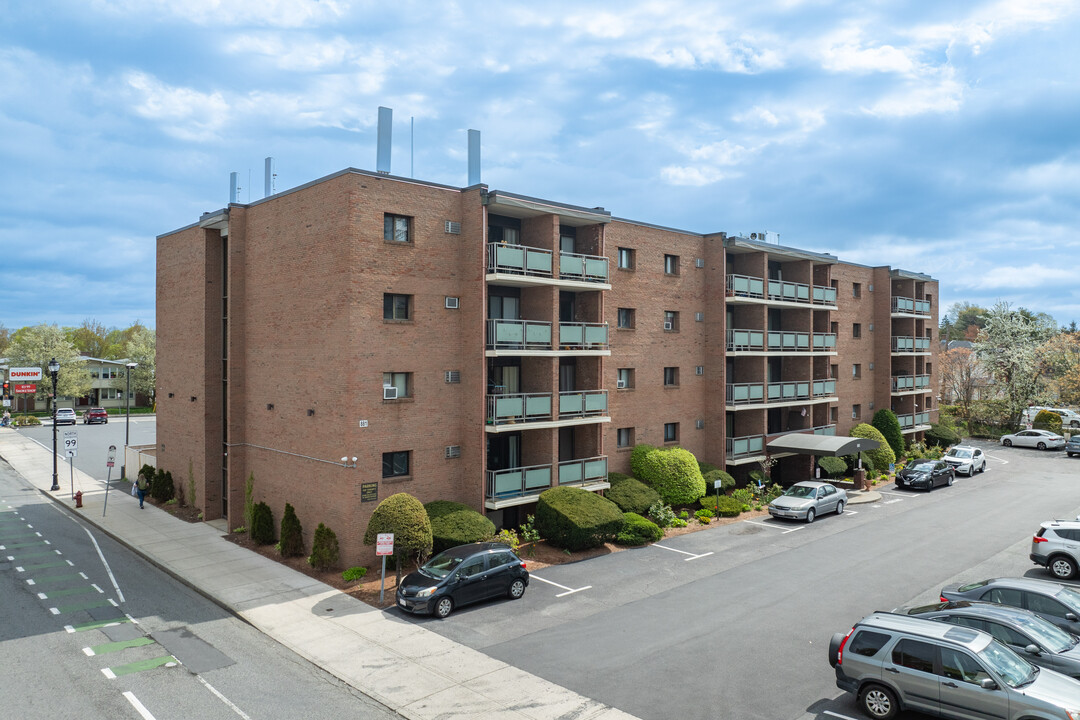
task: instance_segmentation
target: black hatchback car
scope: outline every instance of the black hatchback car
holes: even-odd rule
[[[396,595],[397,604],[400,609],[414,613],[430,614],[443,619],[457,607],[499,596],[517,599],[522,596],[529,582],[529,574],[525,563],[506,544],[486,542],[463,545],[451,548],[435,556],[404,578],[398,588]]]
[[[940,485],[952,485],[955,477],[955,468],[943,460],[921,459],[912,462],[897,473],[895,483],[896,487],[909,487],[915,489],[924,489],[928,491]]]

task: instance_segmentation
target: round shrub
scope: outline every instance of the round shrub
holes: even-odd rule
[[[611,478],[612,473],[609,477],[611,481],[611,488],[605,492],[605,497],[613,502],[625,513],[636,513],[641,515],[647,512],[650,506],[660,501],[660,496],[656,491],[634,478],[624,475],[620,481]]]
[[[659,449],[654,446],[642,443],[635,446],[632,451],[630,461],[631,474],[639,480],[644,480],[643,474],[647,456],[652,452]]]
[[[864,457],[870,460],[871,467],[864,466],[868,473],[872,473],[875,468],[887,469],[889,465],[896,462],[896,456],[888,442],[879,430],[871,425],[862,423],[851,429],[848,436],[876,440],[881,444],[878,448],[863,453]]]
[[[1061,433],[1062,425],[1062,420],[1061,416],[1047,410],[1040,410],[1036,415],[1032,423],[1032,428],[1047,430],[1059,434]],[[926,436],[929,437],[929,431]]]
[[[698,465],[701,472],[703,476],[710,472],[721,469],[714,464],[704,461],[698,460]]]
[[[905,442],[899,420],[893,411],[887,408],[883,408],[875,412],[871,424],[880,431],[893,451],[895,457],[901,457],[905,449]]]
[[[427,503],[423,506],[430,520],[433,544],[432,553],[438,553],[449,548],[464,544],[482,541],[495,535],[496,529],[492,521],[477,511],[461,503],[441,500]]]
[[[400,573],[401,561],[408,555],[414,555],[418,560],[430,553],[433,541],[430,521],[422,503],[416,498],[406,493],[397,493],[380,502],[373,512],[364,535],[364,545],[375,546],[378,533],[394,533],[394,560]]]
[[[823,470],[827,473],[829,477],[841,477],[847,470],[848,466],[842,457],[825,456],[819,458],[818,463]]]
[[[340,553],[338,541],[334,532],[320,522],[313,536],[312,547],[312,552],[308,559],[308,563],[317,570],[326,571],[338,564],[340,557]]]
[[[280,528],[280,552],[283,557],[295,557],[304,555],[304,548],[301,524],[292,505],[286,502]]]
[[[536,527],[551,545],[573,551],[586,549],[598,546],[611,539],[621,530],[624,523],[623,514],[613,502],[592,492],[572,487],[556,487],[545,491],[539,495],[536,512]]]
[[[252,540],[259,545],[265,545],[274,543],[276,539],[275,534],[272,511],[270,507],[264,502],[259,502],[253,506],[251,526],[249,530]]]
[[[608,472],[608,482],[613,486],[619,482],[632,477],[632,476],[617,472]]]
[[[706,487],[695,457],[687,450],[675,447],[663,450],[654,450],[646,456],[643,471],[645,475],[639,478],[654,489],[660,496],[663,502],[670,505],[690,505],[706,494]]]
[[[709,509],[716,517],[734,517],[739,515],[743,510],[743,503],[736,499],[730,496],[722,495],[718,498],[714,495],[702,498],[700,502],[703,509]]]
[[[622,530],[617,533],[615,542],[620,545],[636,546],[660,540],[663,536],[663,531],[656,524],[636,513],[628,512],[623,514],[625,523]]]
[[[725,493],[734,488],[736,482],[732,475],[716,467],[707,471],[703,471],[703,478],[706,484],[706,492],[715,492],[714,485],[716,480],[721,480],[721,493]]]
[[[960,435],[950,428],[942,424],[932,423],[929,429],[924,433],[924,440],[928,446],[935,446],[943,448],[958,444],[961,440]],[[1053,415],[1057,418],[1060,426],[1060,417]]]

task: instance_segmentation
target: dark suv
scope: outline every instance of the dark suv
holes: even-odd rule
[[[522,596],[529,582],[529,575],[525,564],[507,544],[487,542],[457,546],[440,553],[403,579],[396,593],[398,607],[409,612],[431,614],[444,619],[457,607],[502,595],[516,600]]]
[[[83,412],[83,420],[84,424],[102,423],[107,424],[108,422],[108,414],[106,410],[102,408],[91,408]]]

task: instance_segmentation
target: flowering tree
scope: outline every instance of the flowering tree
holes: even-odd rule
[[[1023,409],[1036,401],[1043,389],[1043,368],[1039,350],[1057,331],[1056,326],[1044,316],[1031,314],[1023,309],[1013,310],[1008,302],[998,302],[986,315],[986,324],[979,334],[975,346],[975,354],[995,380],[1001,390],[1012,422],[1018,423]]]
[[[971,416],[971,407],[979,388],[984,386],[989,379],[985,370],[980,364],[976,353],[969,348],[958,347],[944,352],[940,357],[941,396],[959,406],[961,416],[966,422]]]

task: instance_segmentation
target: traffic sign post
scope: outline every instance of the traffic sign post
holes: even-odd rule
[[[78,435],[77,430],[65,430],[63,440],[65,452],[69,460],[69,470],[71,486],[71,495],[74,499],[73,474],[73,458],[77,456],[78,444]]]
[[[115,445],[110,445],[108,451],[107,468],[106,493],[103,511],[103,518],[107,510],[107,503],[111,481],[111,475],[112,469],[115,463],[115,458],[117,449]]]
[[[380,604],[383,602],[386,570],[386,557],[393,554],[394,550],[394,533],[377,533],[376,555],[382,557],[382,574],[380,586]]]

